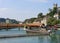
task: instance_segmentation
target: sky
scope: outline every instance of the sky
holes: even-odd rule
[[[6,18],[15,19],[21,21],[25,21],[23,20],[28,19],[33,17],[37,17],[38,13],[42,12],[45,16],[46,13],[48,13],[50,7],[51,8],[52,8],[54,3],[55,3],[59,4],[57,5],[60,6],[60,0],[0,0],[0,18]]]

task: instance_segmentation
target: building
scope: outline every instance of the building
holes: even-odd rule
[[[54,7],[57,7],[57,13],[55,13],[53,17],[57,19],[57,20],[60,19],[60,7],[57,6],[57,4],[54,4]]]
[[[19,24],[23,24],[23,22],[19,21],[18,20]]]
[[[46,27],[47,23],[47,17],[44,17],[41,21],[41,23],[45,25]]]
[[[6,23],[13,24],[18,24],[19,22],[14,19],[11,19],[7,18],[6,21]]]
[[[4,24],[6,20],[4,19],[6,18],[0,18],[0,24]]]
[[[6,20],[6,24],[10,23],[10,19],[8,17]]]
[[[60,19],[59,15],[60,14],[56,13],[54,14],[54,18],[58,19],[56,20]]]

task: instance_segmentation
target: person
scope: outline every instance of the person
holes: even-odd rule
[[[51,30],[48,30],[49,33],[51,33]]]

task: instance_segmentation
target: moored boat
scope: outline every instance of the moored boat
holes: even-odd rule
[[[26,31],[28,35],[29,34],[40,35],[49,35],[50,33],[51,32],[44,29],[38,30],[31,30],[27,29]]]

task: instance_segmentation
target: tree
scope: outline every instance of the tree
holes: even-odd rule
[[[29,18],[31,19],[27,19],[22,23],[33,23],[36,18]]]
[[[60,20],[55,19],[55,18],[52,17],[48,19],[47,22],[48,25],[53,25],[60,24]]]
[[[25,21],[23,23],[29,22],[29,19],[25,19]]]
[[[52,17],[48,19],[47,22],[48,25],[55,25],[57,21],[55,18]]]
[[[37,18],[30,18],[29,23],[33,23],[36,19]]]
[[[57,20],[57,23],[60,24],[60,20]]]
[[[51,16],[52,18],[56,12],[57,14],[57,7],[55,7],[52,9],[49,8],[49,13],[47,15]]]
[[[43,13],[39,13],[38,16],[38,18],[42,18],[43,17]]]

